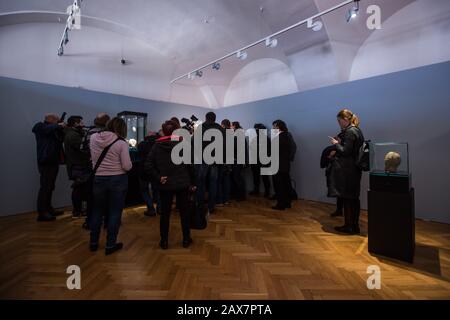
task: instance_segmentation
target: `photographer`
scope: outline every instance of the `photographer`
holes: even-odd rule
[[[62,131],[65,125],[56,114],[47,114],[44,121],[34,125],[32,131],[35,135],[37,149],[37,156],[38,168],[40,176],[40,187],[38,195],[37,204],[38,217],[36,221],[54,221],[55,217],[64,213],[58,212],[54,210],[51,204],[52,194],[55,187],[55,182],[58,174],[59,166],[63,162]]]
[[[88,212],[90,209],[90,195],[91,171],[90,156],[89,152],[84,151],[81,147],[84,135],[82,116],[70,116],[67,122],[67,126],[64,131],[64,146],[66,157],[66,163],[68,175],[70,180],[73,181],[72,188],[72,203],[73,207],[72,216],[74,218],[82,217],[83,213],[82,202],[86,200]]]

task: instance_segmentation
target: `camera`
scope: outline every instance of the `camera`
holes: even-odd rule
[[[182,127],[182,128],[187,130],[191,132],[193,132],[195,125],[195,124],[198,120],[198,118],[194,115],[193,115],[189,118],[191,119],[184,118],[180,119],[182,120],[180,121],[186,125]]]

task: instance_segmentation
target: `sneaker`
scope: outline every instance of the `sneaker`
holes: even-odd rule
[[[113,247],[107,248],[105,248],[105,255],[109,255],[117,251],[122,249],[123,247],[123,243],[116,243]]]

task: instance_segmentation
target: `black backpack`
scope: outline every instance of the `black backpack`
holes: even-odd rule
[[[356,160],[356,164],[360,170],[365,171],[370,171],[370,140],[365,140],[358,151],[357,159]]]

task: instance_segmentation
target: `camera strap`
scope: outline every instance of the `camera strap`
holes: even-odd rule
[[[93,175],[95,175],[97,171],[107,154],[109,150],[117,141],[121,140],[122,139],[118,138],[117,139],[107,146],[104,149],[98,159],[93,170]]]

